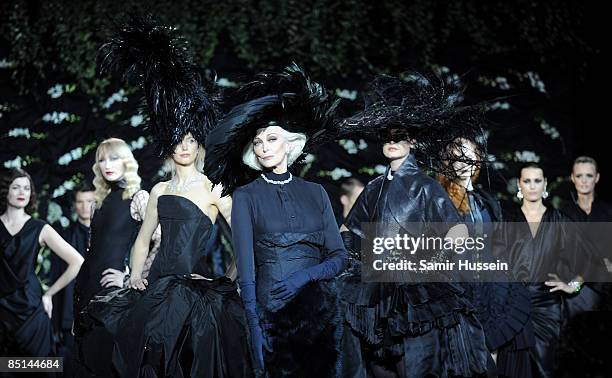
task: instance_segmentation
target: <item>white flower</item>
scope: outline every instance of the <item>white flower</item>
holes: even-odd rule
[[[315,156],[312,154],[307,154],[304,158],[305,163],[311,163],[315,161]]]
[[[540,122],[540,126],[543,131],[546,135],[548,135],[553,139],[557,139],[561,136],[560,135],[559,131],[554,127],[549,125],[545,120],[541,120]]]
[[[356,90],[352,90],[342,89],[337,88],[335,92],[338,97],[344,98],[353,101],[357,98],[357,92]]]
[[[74,181],[68,180],[67,180],[54,190],[51,196],[51,198],[55,198],[59,197],[63,195],[68,191],[74,189],[75,185]]]
[[[63,86],[60,84],[56,84],[47,91],[47,94],[49,94],[51,98],[58,98],[62,96],[64,92],[63,90]]]
[[[336,167],[335,169],[330,172],[330,176],[331,176],[333,180],[338,180],[341,178],[346,177],[350,177],[352,176],[351,172],[350,172],[343,168],[340,168]]]
[[[217,85],[218,85],[222,87],[236,87],[239,85],[235,82],[233,82],[229,80],[226,78],[220,78],[216,80]]]
[[[45,122],[50,122],[55,124],[59,124],[68,119],[69,119],[70,114],[65,112],[58,112],[54,111],[53,113],[47,113],[43,115],[42,120]]]
[[[499,76],[495,78],[495,82],[499,87],[500,89],[505,90],[509,90],[511,87],[505,77],[504,77]]]
[[[14,63],[6,60],[6,58],[2,58],[4,59],[0,60],[0,69],[11,68],[14,66]]]
[[[545,86],[543,82],[540,78],[538,74],[530,71],[525,74],[525,75],[529,80],[532,87],[536,89],[542,93],[546,93],[546,91]]]
[[[358,152],[356,143],[352,140],[348,139],[343,139],[338,142],[349,154],[355,154]]]
[[[133,141],[130,143],[130,147],[132,151],[136,150],[141,149],[146,145],[146,139],[142,136],[137,139],[138,140]]]
[[[59,221],[60,221],[61,226],[64,228],[68,227],[70,224],[70,220],[64,216],[61,216]]]
[[[505,163],[496,161],[497,162],[494,162],[490,165],[496,170],[502,170],[506,168],[506,164]]]
[[[367,149],[368,145],[366,141],[362,139],[359,140],[359,145],[356,147],[360,150],[363,150]]]
[[[4,167],[7,168],[21,168],[23,164],[24,165],[25,165],[21,157],[19,156],[18,155],[15,159],[6,161],[4,163]]]
[[[24,137],[28,139],[30,139],[30,134],[29,129],[25,128],[17,128],[9,130],[8,135],[10,137]]]
[[[111,107],[115,102],[127,102],[127,98],[125,95],[125,91],[124,89],[120,89],[119,91],[114,93],[106,100],[102,106],[103,108],[107,109]]]
[[[143,121],[144,120],[144,116],[140,114],[138,114],[130,117],[130,124],[132,127],[136,127],[140,125]]]
[[[62,213],[62,209],[60,205],[55,202],[51,201],[50,200],[48,204],[47,219],[48,223],[54,223],[60,220],[63,214]]]
[[[497,101],[489,106],[489,109],[492,110],[496,110],[498,109],[503,110],[507,110],[510,108],[510,104],[507,102],[503,102]]]
[[[524,150],[526,151],[515,151],[514,156],[514,160],[520,162],[536,162],[536,163],[540,161],[540,157],[534,152],[532,151],[528,151]]]
[[[386,171],[387,167],[384,165],[379,164],[374,167],[374,171],[378,174],[384,174]]]
[[[78,159],[82,158],[83,151],[82,147],[78,147],[61,156],[58,160],[58,164],[61,165],[67,165],[71,162]]]

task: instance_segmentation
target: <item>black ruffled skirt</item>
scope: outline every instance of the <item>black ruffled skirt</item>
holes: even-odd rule
[[[83,332],[94,332],[102,328],[113,337],[112,357],[113,374],[123,377],[151,376],[194,377],[249,377],[252,373],[247,341],[247,327],[241,300],[237,293],[236,284],[224,277],[213,281],[199,280],[174,275],[162,277],[153,283],[143,292],[123,289],[105,297],[98,298],[91,302],[86,309],[82,327],[88,328]]]
[[[403,284],[397,283],[362,283],[358,271],[341,276],[339,280],[345,325],[344,337],[345,375],[360,376],[359,372],[355,372],[354,366],[365,366],[365,362],[354,360],[362,356],[383,362],[382,365],[389,365],[390,361],[402,361],[400,376],[411,377],[434,376],[438,377],[461,376],[473,376],[486,374],[490,367],[491,358],[486,346],[484,333],[480,324],[476,318],[474,309],[465,295],[462,287],[452,283]],[[352,335],[359,339],[358,343],[346,341]],[[346,369],[354,370],[347,374]]]

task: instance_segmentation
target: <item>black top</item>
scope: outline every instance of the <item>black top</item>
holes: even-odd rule
[[[138,222],[132,218],[130,211],[131,200],[122,200],[124,189],[115,184],[104,200],[101,207],[95,212],[91,224],[91,236],[89,249],[85,255],[85,260],[76,279],[75,290],[75,314],[80,312],[94,296],[102,292],[104,288],[100,284],[103,270],[111,268],[123,271],[125,267],[125,261],[135,240],[138,230]]]
[[[579,206],[577,202],[572,201],[563,208],[562,212],[569,217],[572,221],[579,222],[612,222],[612,205],[595,197],[591,208],[591,212],[588,214]]]
[[[495,255],[508,261],[514,278],[520,282],[535,283],[541,283],[549,279],[548,273],[557,273],[563,281],[569,281],[582,271],[582,263],[578,258],[586,244],[575,228],[571,227],[571,220],[555,208],[548,207],[542,217],[535,236],[532,236],[526,217],[520,209],[510,212],[507,217],[508,222],[504,224],[503,229],[496,231],[495,240]]]
[[[161,195],[158,199],[158,213],[162,234],[160,249],[151,267],[147,280],[152,283],[161,277],[169,275],[185,275],[196,273],[206,277],[212,277],[211,272],[206,263],[207,244],[210,237],[209,233],[212,223],[210,219],[197,205],[187,198],[175,195]]]
[[[369,182],[351,210],[345,222],[346,227],[361,238],[365,237],[361,222],[378,222],[386,228],[378,236],[393,236],[401,230],[406,233],[417,236],[422,234],[439,235],[444,236],[451,227],[461,221],[457,210],[440,184],[420,170],[413,155],[409,155],[394,174],[392,180],[387,180],[388,172]]]
[[[18,233],[12,236],[1,221],[0,224],[0,248],[2,252],[0,263],[0,311],[2,320],[6,320],[4,315],[11,315],[17,318],[16,321],[24,321],[34,312],[41,302],[42,288],[35,272],[37,257],[40,249],[39,238],[41,232],[46,223],[40,220],[29,218]]]
[[[311,276],[314,280],[331,278],[343,271],[346,261],[346,254],[332,210],[328,196],[322,186],[296,177],[284,185],[270,184],[260,177],[249,184],[239,188],[233,193],[232,220],[232,228],[234,244],[238,261],[239,279],[244,298],[245,292],[249,292],[249,286],[256,285],[258,303],[264,306],[268,304],[270,287],[275,283],[285,279],[293,273],[308,268],[313,270]],[[289,173],[281,174],[265,173],[270,180],[281,181],[288,179]]]

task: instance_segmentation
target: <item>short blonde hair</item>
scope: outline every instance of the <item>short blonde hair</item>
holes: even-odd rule
[[[306,143],[307,139],[306,135],[303,133],[294,133],[286,130],[275,123],[270,122],[267,127],[261,128],[257,130],[257,134],[268,129],[270,127],[280,127],[283,132],[282,135],[290,144],[290,146],[287,159],[288,167],[294,163],[302,153],[304,147]],[[255,153],[253,144],[250,142],[246,144],[243,150],[242,159],[244,163],[251,168],[259,171],[263,170],[263,166],[259,162]]]
[[[101,173],[98,163],[99,158],[104,154],[115,153],[122,161],[125,168],[124,178],[127,184],[122,195],[123,200],[131,199],[134,194],[140,190],[141,179],[138,174],[138,164],[125,140],[114,138],[110,138],[101,142],[96,151],[94,164],[92,168],[95,176],[93,182],[95,189],[96,208],[100,208],[103,201],[110,191],[110,185]]]

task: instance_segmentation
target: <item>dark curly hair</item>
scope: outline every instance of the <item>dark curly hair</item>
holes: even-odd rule
[[[3,214],[7,209],[7,198],[10,186],[15,179],[19,178],[24,177],[28,178],[30,185],[31,190],[30,199],[28,204],[25,209],[26,213],[32,215],[36,211],[37,201],[36,193],[34,183],[30,175],[24,170],[20,168],[13,168],[7,174],[2,176],[0,180],[0,214]]]

